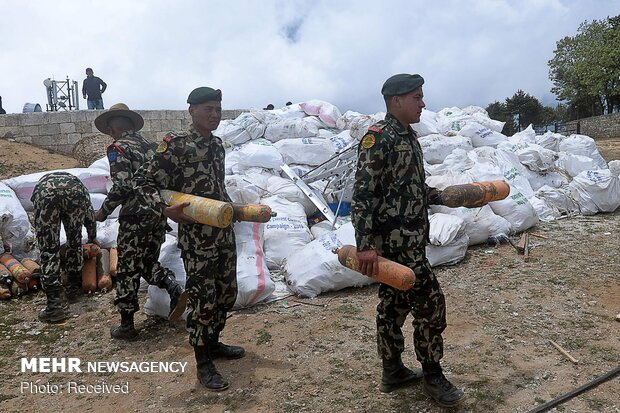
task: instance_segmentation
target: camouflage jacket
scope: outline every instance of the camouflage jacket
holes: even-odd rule
[[[107,149],[107,153],[113,185],[101,207],[107,217],[117,206],[122,205],[120,215],[138,215],[160,213],[160,211],[153,212],[152,202],[145,201],[139,194],[134,192],[133,176],[144,163],[154,155],[154,144],[149,142],[138,133],[133,131],[124,133],[120,139],[114,141]]]
[[[426,186],[422,151],[416,135],[411,127],[404,128],[392,114],[388,113],[385,119],[370,127],[360,142],[358,149],[358,160],[353,193],[351,214],[356,236],[357,247],[359,251],[374,249],[379,253],[391,253],[409,249],[423,249],[428,241],[429,228],[428,213],[429,203],[436,203],[439,191]]]
[[[213,135],[206,137],[201,136],[192,126],[188,132],[180,133],[170,133],[164,137],[151,161],[140,170],[141,177],[136,179],[138,190],[147,192],[164,189],[185,193],[227,202],[231,202],[225,188],[225,152],[220,138]],[[232,226],[225,228],[219,228],[201,224],[179,224],[178,237],[179,245],[183,251],[206,251],[222,246],[236,245]]]
[[[75,197],[76,201],[86,210],[84,221],[84,225],[87,231],[89,241],[94,241],[96,238],[96,222],[94,218],[94,212],[88,191],[78,177],[66,172],[53,172],[43,176],[35,186],[31,200],[34,204],[38,204],[37,200],[51,199],[55,196],[71,197]],[[73,211],[66,211],[70,213]]]

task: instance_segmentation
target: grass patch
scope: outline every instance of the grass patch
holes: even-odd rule
[[[258,331],[256,344],[258,345],[262,345],[270,342],[272,338],[272,335],[267,331],[263,329],[262,329]]]

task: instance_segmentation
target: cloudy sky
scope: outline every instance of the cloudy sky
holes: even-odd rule
[[[261,108],[271,102],[278,108],[289,101],[298,102],[314,98],[334,103],[343,112],[347,110],[371,113],[384,109],[379,89],[386,78],[397,73],[420,73],[425,79],[424,91],[427,108],[436,111],[448,106],[487,105],[494,101],[502,101],[521,89],[549,105],[556,105],[548,75],[547,63],[553,56],[556,42],[566,36],[574,36],[580,23],[620,14],[619,2],[615,0],[437,0],[433,1],[411,0],[264,0],[260,1],[168,0],[65,0],[43,1],[0,0],[0,92],[6,112],[21,112],[25,103],[40,103],[45,109],[46,97],[43,79],[76,80],[81,88],[85,68],[89,67],[109,85],[103,99],[106,106],[122,101],[135,109],[185,109],[187,95],[195,87],[204,85],[222,89],[224,109]],[[81,99],[79,107],[86,108],[86,102]]]

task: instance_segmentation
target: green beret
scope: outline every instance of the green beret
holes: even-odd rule
[[[397,74],[387,79],[383,85],[381,92],[383,96],[397,96],[406,94],[422,86],[425,80],[418,74]]]
[[[222,95],[221,90],[217,89],[218,90],[208,87],[200,87],[193,90],[188,96],[187,103],[192,104],[199,104],[204,103],[210,101],[222,101]]]

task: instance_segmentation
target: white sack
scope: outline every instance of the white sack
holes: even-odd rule
[[[473,149],[472,143],[471,139],[466,137],[457,135],[458,136],[449,137],[437,134],[420,137],[418,140],[422,148],[424,159],[430,164],[440,164],[456,149],[467,151]]]
[[[181,286],[185,287],[186,281],[186,274],[183,262],[181,258],[181,251],[177,246],[177,238],[170,235],[166,235],[166,239],[161,248],[160,252],[159,261],[162,266],[167,268],[174,272],[176,280]],[[168,292],[164,289],[149,284],[147,300],[144,306],[144,312],[149,315],[156,315],[167,319],[170,311],[170,298]],[[187,309],[181,318],[185,321],[187,314]]]
[[[579,207],[571,195],[569,187],[561,188],[556,188],[548,186],[544,186],[536,190],[535,197],[544,201],[545,203],[551,210],[556,211],[561,215],[569,215],[579,211]]]
[[[538,196],[532,196],[529,200],[537,214],[540,221],[549,222],[560,218],[562,214],[559,211],[559,210],[552,205],[548,204],[545,200],[537,197]]]
[[[267,123],[264,134],[264,138],[272,142],[276,142],[285,139],[315,137],[319,134],[319,128],[312,122],[297,118],[287,118],[289,119],[284,119],[271,123]]]
[[[559,151],[579,155],[590,157],[600,169],[607,169],[607,164],[603,157],[600,154],[593,139],[587,136],[574,134],[562,140],[559,144]]]
[[[262,203],[270,206],[272,210],[278,214],[269,221],[264,224],[264,250],[266,257],[267,265],[269,269],[280,269],[283,265],[288,256],[298,249],[303,247],[312,240],[312,236],[307,224],[307,218],[302,205],[298,203],[293,203],[279,196],[273,196],[268,198],[263,198]]]
[[[275,143],[274,146],[280,153],[285,164],[293,163],[312,165],[318,165],[330,159],[336,153],[336,149],[332,142],[328,139],[314,138],[304,138],[300,139],[283,139]]]
[[[498,132],[496,132],[476,122],[469,122],[461,128],[458,134],[464,136],[471,138],[473,147],[489,146],[494,147],[506,140],[506,136]]]
[[[582,214],[585,215],[592,215],[601,212],[614,212],[620,205],[620,178],[614,175],[607,169],[593,171],[585,171],[576,176],[569,185],[571,196],[577,203]]]
[[[556,164],[557,167],[566,173],[571,177],[575,177],[584,171],[602,169],[593,159],[587,156],[564,152],[560,152]]]
[[[449,244],[444,246],[437,246],[430,244],[426,246],[426,255],[430,265],[434,267],[441,265],[450,265],[458,263],[465,257],[469,243],[469,238],[467,234],[461,234]]]
[[[316,212],[317,208],[315,205],[295,183],[290,178],[271,175],[266,182],[266,189],[270,195],[277,195],[293,203],[297,203],[302,205],[306,216],[310,216]]]
[[[107,194],[95,193],[89,193],[91,203],[95,211],[99,210],[107,196]],[[119,206],[114,209],[110,215],[108,215],[108,218],[118,218],[120,212],[121,206]]]
[[[429,230],[429,240],[432,245],[442,246],[450,244],[457,236],[464,226],[464,220],[461,218],[455,215],[440,213],[435,213],[429,216],[430,229]]]
[[[425,164],[425,171],[431,175],[443,175],[450,172],[459,173],[469,170],[474,166],[474,160],[469,156],[469,152],[465,150],[457,148],[452,151],[449,155],[447,155],[443,162],[435,165]]]
[[[223,141],[234,145],[238,145],[254,139],[260,138],[265,133],[265,125],[259,118],[260,116],[255,111],[243,113],[233,120],[223,120],[218,127],[213,133],[216,136],[220,137]]]
[[[233,202],[246,204],[251,203],[259,203],[261,195],[263,191],[250,182],[242,175],[227,175],[225,178],[225,183],[226,191]]]
[[[555,133],[548,131],[542,135],[535,135],[535,143],[547,149],[557,152],[559,152],[559,145],[561,141],[566,137],[558,133]]]
[[[7,185],[0,181],[0,242],[0,249],[3,243],[7,244],[16,255],[23,253],[30,249],[34,240],[34,234],[31,229],[30,222],[27,214],[19,199],[13,190]]]
[[[26,211],[33,211],[33,206],[30,200],[33,193],[34,188],[38,182],[43,176],[53,172],[67,172],[79,178],[85,186],[89,192],[100,193],[107,193],[106,186],[110,175],[101,169],[77,168],[71,168],[73,169],[46,171],[30,174],[7,179],[2,181],[13,190],[22,204]]]
[[[263,224],[248,222],[240,222],[234,224],[234,230],[236,239],[237,259],[237,277],[238,289],[237,298],[233,308],[249,307],[264,300],[271,295],[275,289],[275,285],[271,278],[266,263],[263,250],[263,232],[264,228]]]
[[[339,133],[328,138],[331,142],[337,151],[340,152],[344,149],[350,146],[355,140],[351,135],[350,130],[346,129]]]
[[[417,133],[418,137],[423,137],[429,135],[435,134],[439,134],[439,130],[437,124],[437,115],[435,112],[425,109],[422,112],[420,119],[420,122],[411,125],[412,129]]]
[[[274,147],[272,143],[265,139],[257,139],[244,144],[239,150],[239,155],[238,164],[246,167],[257,167],[269,169],[278,169],[284,162],[280,153],[276,147]]]
[[[461,218],[464,222],[462,232],[467,234],[469,245],[474,245],[486,243],[490,237],[495,237],[502,234],[507,235],[511,233],[511,224],[504,218],[494,213],[490,206],[486,205],[480,208],[467,208],[463,207],[455,208],[434,205],[430,207],[434,214],[439,212],[454,215]]]
[[[291,254],[287,260],[285,267],[285,278],[288,286],[296,295],[312,298],[324,292],[334,291],[349,287],[369,285],[376,281],[344,266],[339,263],[337,255],[332,252],[332,248],[337,248],[343,245],[356,245],[354,228],[350,222],[338,229],[324,234],[304,247]]]
[[[338,108],[330,103],[315,99],[300,103],[300,107],[306,114],[316,116],[326,125],[330,127],[335,128],[337,124],[338,119],[342,116]]]

